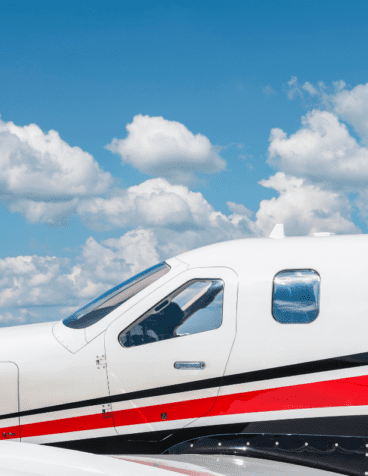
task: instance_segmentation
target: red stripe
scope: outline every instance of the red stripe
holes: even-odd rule
[[[221,396],[218,398],[214,407],[206,416],[213,416],[246,413],[263,412],[296,409],[321,408],[348,406],[355,406],[368,405],[368,376],[357,377],[290,386]]]
[[[213,397],[142,407],[138,409],[121,410],[114,412],[115,427],[126,426],[163,421],[161,414],[166,413],[166,421],[198,418],[204,415],[211,416],[241,414],[296,409],[319,408],[368,405],[368,376],[349,378],[255,391],[226,395],[217,398]],[[35,423],[21,425],[22,437],[28,437],[97,429],[113,427],[113,418],[103,418],[103,414],[95,414]]]

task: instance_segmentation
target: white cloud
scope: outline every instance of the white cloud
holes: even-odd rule
[[[261,201],[259,210],[256,215],[256,226],[261,233],[268,236],[275,224],[284,222],[287,235],[305,235],[320,231],[328,231],[336,233],[359,233],[360,229],[351,221],[351,207],[348,199],[342,194],[322,189],[316,185],[305,183],[304,179],[287,176],[282,172],[278,172],[267,180],[263,180],[259,183],[264,187],[273,189],[280,193],[279,197]]]
[[[299,84],[296,76],[292,76],[290,80],[287,83],[288,87],[287,94],[288,99],[292,99],[296,96],[298,96],[303,97],[303,93]]]
[[[107,149],[121,156],[123,163],[128,163],[142,172],[149,175],[164,177],[176,183],[188,183],[195,179],[197,173],[216,173],[225,169],[226,165],[225,161],[218,155],[217,150],[204,135],[200,134],[195,135],[179,122],[166,120],[162,117],[155,117],[136,115],[131,123],[126,126],[129,135],[124,139],[114,138],[110,144],[106,145]]]
[[[33,256],[26,256],[10,257],[0,260],[0,307],[4,308],[26,306],[34,306],[54,304],[63,304],[66,294],[71,294],[71,286],[67,279],[63,276],[62,269],[70,264],[68,260],[55,257],[43,257],[35,255]]]
[[[4,122],[0,120],[0,190],[3,198],[11,207],[11,211],[20,213],[26,216],[31,222],[42,221],[55,223],[63,219],[76,205],[75,201],[76,197],[100,194],[107,191],[112,181],[110,173],[103,172],[92,156],[78,147],[72,147],[60,138],[58,132],[51,130],[45,134],[35,123],[22,127],[17,126],[12,122]]]
[[[342,119],[352,125],[357,133],[358,133],[366,145],[368,142],[368,83],[358,85],[351,90],[343,89],[334,96],[332,100],[337,114],[339,114]]]
[[[73,199],[59,202],[51,202],[37,201],[29,199],[25,199],[14,201],[9,204],[9,210],[13,213],[17,212],[24,216],[30,223],[36,223],[40,222],[58,226],[67,225],[69,220],[74,213],[79,202],[77,197]]]
[[[286,133],[280,129],[271,129],[268,163],[288,174],[306,178],[321,184],[325,187],[335,189],[357,190],[366,187],[368,182],[368,149],[359,145],[355,139],[350,135],[346,126],[339,121],[336,115],[326,111],[314,110],[302,118],[302,128],[288,137]]]
[[[230,210],[231,211],[235,214],[248,217],[252,216],[253,212],[245,207],[243,204],[238,204],[234,202],[228,201],[226,204]]]
[[[233,221],[235,214],[229,217],[217,211],[208,203],[200,192],[193,192],[183,185],[173,185],[162,178],[148,180],[137,186],[130,187],[125,191],[121,191],[111,198],[95,198],[82,201],[78,207],[78,211],[86,222],[93,226],[100,226],[123,227],[132,224],[145,228],[162,229],[162,233],[167,235],[169,230],[173,231],[180,242],[179,235],[189,239],[188,245],[194,247],[194,243],[206,243],[216,235],[216,241],[228,238],[253,235],[252,223],[248,218],[247,213],[239,213],[239,209],[235,210],[237,204],[230,205],[230,209],[243,218],[235,225]]]
[[[25,324],[30,321],[34,320],[38,320],[37,317],[38,317],[36,313],[33,313],[26,309],[18,309],[14,310],[3,310],[0,314],[0,327],[12,326]]]
[[[323,110],[332,111],[334,110],[333,102],[336,95],[345,88],[346,84],[342,80],[333,82],[332,86],[328,86],[322,81],[318,81],[316,86],[307,81],[302,85],[298,82],[298,78],[293,75],[287,83],[287,87],[286,91],[288,99],[293,99],[299,96],[304,107],[311,108],[313,106]]]
[[[99,197],[83,200],[78,207],[78,212],[91,223],[103,223],[118,227],[128,226],[133,223],[140,226],[157,226],[177,229],[196,228],[204,226],[204,221],[208,221],[213,209],[200,192],[192,192],[184,185],[172,185],[162,178],[148,180],[136,186],[132,186],[126,190],[117,191],[115,195],[109,198],[103,198]]]
[[[165,258],[158,256],[157,245],[157,238],[152,230],[136,229],[128,232],[117,239],[111,238],[103,241],[103,244],[111,248],[115,252],[115,256],[123,260],[129,268],[130,273],[135,274],[148,267],[153,263],[156,263]]]
[[[104,193],[108,188],[111,182],[111,174],[101,171],[98,164],[90,154],[77,147],[72,147],[60,138],[58,132],[51,130],[45,134],[36,124],[20,127],[11,122],[4,122],[0,120],[0,183],[4,192],[39,199],[43,197],[49,198],[82,196],[87,195]]]
[[[306,91],[312,96],[313,96],[317,95],[317,91],[312,84],[307,81],[307,83],[306,81],[302,87],[305,91]]]

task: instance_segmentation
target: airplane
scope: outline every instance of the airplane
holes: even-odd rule
[[[277,225],[269,238],[242,239],[219,243],[183,253],[154,266],[125,281],[61,321],[0,329],[0,440],[22,441],[103,454],[232,454],[243,453],[323,468],[327,459],[330,470],[351,471],[342,474],[368,474],[365,452],[368,445],[368,360],[367,338],[368,292],[367,235],[336,235],[321,232],[311,237],[285,237],[282,226]]]

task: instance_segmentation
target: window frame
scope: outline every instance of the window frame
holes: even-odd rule
[[[289,269],[283,269],[279,271],[273,276],[272,283],[272,290],[271,311],[271,315],[274,320],[278,323],[284,325],[299,325],[297,324],[306,325],[312,324],[316,321],[320,314],[321,289],[321,278],[320,273],[316,270],[312,268],[293,268]],[[318,299],[317,303],[318,307],[318,312],[316,316],[312,321],[306,322],[282,322],[277,319],[274,315],[274,303],[275,283],[275,279],[280,273],[285,272],[296,272],[299,271],[310,271],[314,273],[318,276],[319,280]]]
[[[220,329],[223,325],[224,321],[224,312],[225,290],[226,282],[224,278],[216,277],[195,277],[182,284],[177,288],[162,298],[147,310],[140,316],[132,322],[120,332],[118,334],[117,339],[120,346],[125,349],[140,347],[143,345],[152,344],[157,342],[161,342],[165,340],[171,340],[174,336],[169,339],[163,339],[158,341],[141,344],[137,346],[133,346],[127,347],[122,344],[120,339],[123,333],[127,333],[137,325],[144,321],[150,314],[153,310],[166,300],[170,298],[170,302],[183,291],[189,287],[193,284],[200,281],[222,281],[222,291],[223,295],[222,306],[222,316],[220,325],[218,327],[189,334],[179,335],[174,337],[186,338],[186,337]],[[176,327],[178,328],[186,322],[185,321]],[[192,316],[188,317],[189,320]]]

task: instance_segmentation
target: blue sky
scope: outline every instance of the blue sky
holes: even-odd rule
[[[368,127],[368,70],[364,57],[367,46],[367,2],[283,0],[216,2],[199,1],[151,2],[35,2],[1,4],[0,81],[0,186],[1,192],[0,327],[62,318],[101,293],[147,267],[189,249],[217,241],[256,236],[268,236],[275,223],[284,223],[287,235],[310,234],[320,230],[338,233],[367,233]]]

